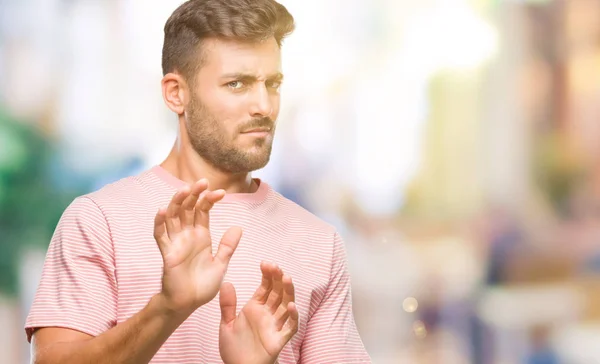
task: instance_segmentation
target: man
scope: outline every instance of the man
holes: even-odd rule
[[[252,178],[250,172],[262,168],[268,162],[280,104],[279,88],[282,81],[280,49],[282,39],[294,30],[293,18],[283,6],[272,0],[190,0],[176,9],[165,25],[162,91],[167,106],[178,115],[179,131],[174,147],[164,162],[141,174],[121,180],[75,200],[64,213],[50,244],[41,282],[25,327],[36,363],[286,363],[370,363],[356,329],[352,313],[350,285],[343,242],[334,229],[271,189],[265,182]]]

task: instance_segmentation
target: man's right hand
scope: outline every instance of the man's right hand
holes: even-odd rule
[[[164,268],[160,298],[166,309],[172,313],[188,316],[198,308],[212,300],[219,291],[231,257],[237,247],[242,235],[241,228],[237,227],[230,228],[222,237],[217,253],[213,256],[211,238],[209,228],[209,213],[214,204],[222,199],[226,192],[222,190],[209,191],[207,180],[203,179],[177,192],[166,209],[160,209],[156,215],[154,227],[154,236],[163,258]]]

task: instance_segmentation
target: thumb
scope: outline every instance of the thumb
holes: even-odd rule
[[[236,317],[236,309],[237,301],[236,292],[234,286],[230,283],[223,283],[220,290],[220,296],[221,318],[221,323],[228,324],[233,321]]]

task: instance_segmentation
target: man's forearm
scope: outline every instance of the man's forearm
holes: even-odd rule
[[[37,353],[34,363],[39,364],[69,363],[80,364],[95,364],[148,363],[164,343],[177,328],[189,316],[174,313],[168,310],[163,302],[162,296],[156,294],[142,310],[130,318],[98,336],[84,341],[56,343]]]

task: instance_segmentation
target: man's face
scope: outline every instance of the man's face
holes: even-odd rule
[[[192,86],[190,101],[186,107],[185,114],[186,126],[192,146],[201,157],[216,168],[228,173],[244,173],[263,168],[269,161],[280,103],[279,87],[282,80],[280,49],[274,38],[259,43],[246,43],[213,39],[208,39],[202,43],[203,64]]]

